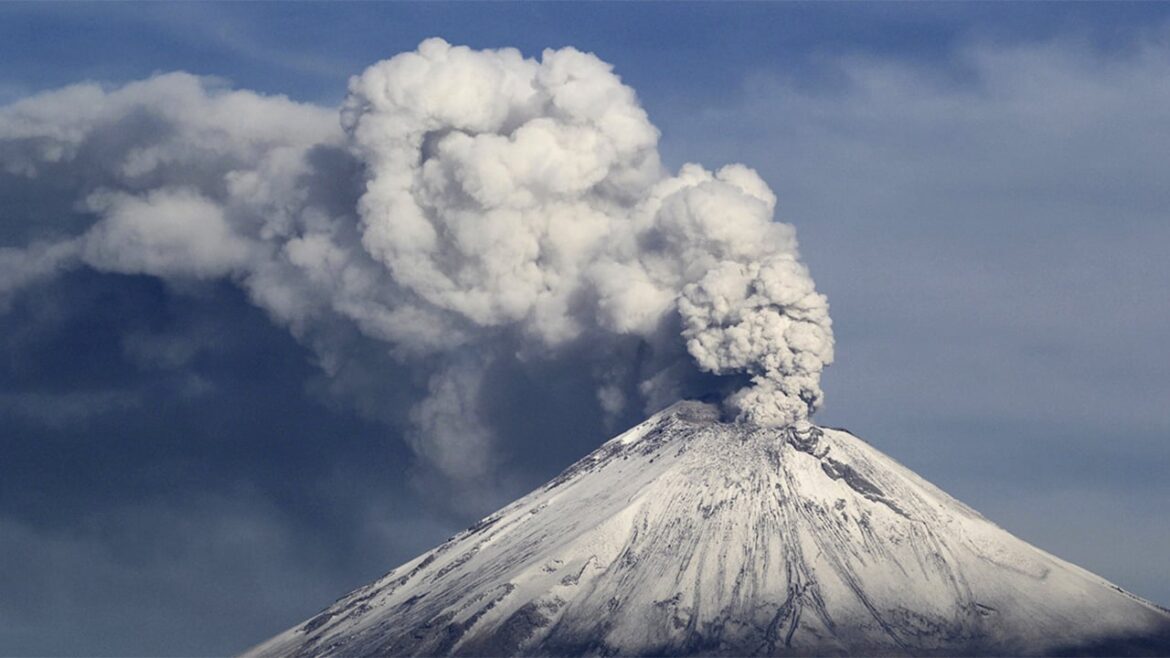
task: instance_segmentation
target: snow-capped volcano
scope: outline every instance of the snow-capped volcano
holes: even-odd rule
[[[322,613],[249,651],[252,656],[397,655],[680,655],[941,654],[1024,655],[1170,652],[1170,613],[1018,539],[846,431],[824,428],[755,429],[721,421],[715,406],[685,401],[665,410],[600,447],[547,484],[375,582],[346,595]]]

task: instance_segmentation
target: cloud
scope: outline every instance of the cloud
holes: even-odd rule
[[[212,278],[228,276],[246,267],[250,260],[249,243],[231,230],[221,208],[209,199],[189,190],[161,188],[140,197],[116,192],[96,192],[85,199],[86,208],[102,217],[82,239],[82,259],[95,269],[126,274],[149,274],[167,278],[176,277]]]
[[[374,66],[353,81],[342,119],[358,153],[369,165],[369,183],[360,203],[364,246],[391,274],[394,282],[438,310],[453,313],[480,331],[513,327],[551,350],[576,339],[603,342],[635,333],[661,351],[650,338],[687,287],[728,268],[753,267],[771,282],[753,287],[751,303],[774,324],[768,334],[727,328],[702,307],[717,301],[699,292],[689,296],[687,342],[699,368],[719,375],[748,372],[760,381],[735,399],[735,412],[756,423],[783,424],[801,420],[820,403],[819,372],[832,358],[832,338],[824,296],[816,295],[806,268],[778,266],[798,259],[792,227],[773,222],[774,195],[756,174],[744,166],[729,166],[714,174],[692,164],[673,177],[661,169],[656,148],[658,133],[628,88],[596,57],[573,50],[546,51],[539,62],[523,59],[516,50],[474,51],[430,39],[417,50]],[[764,357],[803,331],[815,331],[819,340],[804,340],[785,364],[763,364]],[[743,346],[739,360],[712,360],[710,345],[716,341]],[[793,313],[807,330],[784,328]],[[718,303],[746,303],[743,296],[719,298]]]
[[[821,404],[820,372],[832,359],[832,334],[825,300],[799,260],[793,227],[773,221],[775,197],[756,172],[737,164],[712,172],[690,163],[673,175],[660,166],[658,133],[632,91],[598,57],[566,47],[529,60],[513,49],[478,51],[432,39],[355,76],[339,116],[313,106],[226,88],[218,81],[175,73],[109,90],[90,84],[45,93],[0,109],[0,167],[12,179],[69,181],[74,232],[40,248],[5,252],[5,266],[15,272],[11,288],[80,263],[101,271],[159,277],[174,284],[227,278],[314,351],[319,364],[331,377],[343,371],[356,337],[379,342],[417,380],[421,395],[402,419],[417,453],[448,477],[469,482],[492,473],[499,427],[487,421],[481,403],[489,370],[502,359],[544,360],[579,359],[596,380],[584,402],[608,418],[653,411],[681,396],[726,395],[729,412],[748,422],[777,425],[803,421]]]
[[[0,552],[6,556],[0,571],[6,594],[0,602],[0,611],[7,621],[0,634],[5,651],[103,656],[125,655],[127,636],[134,636],[134,651],[153,655],[226,654],[243,649],[265,634],[281,630],[272,618],[293,619],[313,614],[315,603],[334,597],[338,572],[323,566],[329,559],[274,509],[249,491],[234,491],[230,496],[201,493],[182,503],[139,503],[116,505],[93,513],[76,527],[66,529],[41,527],[0,515]],[[379,538],[372,523],[370,541],[392,551],[402,540]],[[142,624],[142,619],[158,619],[161,613],[169,616],[166,622]],[[194,615],[203,620],[196,631],[188,621]],[[435,530],[417,523],[422,534],[433,535]],[[317,569],[306,572],[301,566],[316,563]],[[367,578],[376,574],[366,565]]]
[[[21,393],[0,393],[0,414],[34,422],[52,429],[88,422],[96,415],[125,412],[141,405],[141,400],[135,392],[118,390],[105,390],[93,392],[73,392],[54,394],[29,392]]]
[[[12,295],[33,284],[57,274],[62,269],[76,260],[76,245],[70,241],[56,243],[48,243],[38,242],[23,248],[0,247],[0,311],[6,310]]]
[[[350,390],[340,400],[317,385],[352,379],[349,369],[328,380],[311,362],[312,354],[271,321],[231,282],[198,282],[187,288],[154,277],[109,274],[84,267],[38,283],[17,296],[0,321],[0,421],[4,459],[0,461],[0,577],[6,596],[0,597],[1,645],[14,652],[99,655],[198,653],[225,656],[313,611],[339,591],[366,582],[473,521],[482,508],[456,510],[445,500],[429,506],[410,485],[411,452],[396,429],[360,418],[349,408]],[[401,384],[394,363],[355,353],[379,379],[358,382],[364,399],[404,417],[410,405],[395,398]],[[209,635],[198,617],[218,629]]]

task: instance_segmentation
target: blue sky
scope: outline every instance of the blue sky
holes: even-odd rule
[[[528,57],[566,44],[598,54],[634,89],[659,130],[666,164],[743,162],[757,169],[779,196],[777,216],[796,225],[805,260],[832,304],[838,360],[824,375],[827,403],[817,422],[848,428],[1014,533],[1162,605],[1169,603],[1170,492],[1170,303],[1170,187],[1164,184],[1170,141],[1170,8],[1160,4],[442,4],[6,4],[0,7],[0,104],[88,79],[111,87],[176,69],[224,79],[232,86],[333,108],[343,100],[348,77],[433,35],[475,47],[517,46]],[[362,371],[340,383],[323,374],[306,348],[226,282],[184,291],[158,279],[80,269],[21,290],[0,317],[0,611],[0,654],[218,654],[236,651],[308,615],[556,473],[602,439],[606,431],[588,409],[555,405],[511,426],[516,440],[504,446],[510,478],[479,505],[451,505],[410,477],[415,460],[400,422],[379,417],[376,406],[402,392]],[[16,249],[67,210],[68,180],[32,189],[0,183],[0,241]],[[515,415],[553,379],[575,391],[571,371],[519,374],[497,413]]]

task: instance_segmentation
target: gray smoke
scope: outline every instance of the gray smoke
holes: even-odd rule
[[[799,258],[793,227],[774,221],[776,197],[754,171],[739,164],[711,171],[689,163],[673,174],[663,169],[657,149],[658,133],[632,91],[598,57],[566,47],[529,60],[513,49],[477,51],[431,39],[356,76],[340,114],[307,104],[226,88],[218,81],[171,73],[114,89],[79,84],[0,108],[0,169],[29,186],[65,187],[71,199],[60,216],[41,208],[24,246],[0,248],[0,303],[32,282],[72,267],[157,276],[173,282],[229,278],[246,290],[252,300],[314,350],[325,373],[338,374],[351,335],[379,341],[403,367],[424,375],[405,421],[416,452],[452,478],[475,478],[490,468],[494,432],[481,406],[487,373],[502,360],[582,359],[596,383],[596,405],[614,418],[633,408],[648,413],[684,395],[719,394],[730,413],[745,422],[776,426],[803,422],[821,404],[820,373],[832,361],[833,341],[827,303]]]

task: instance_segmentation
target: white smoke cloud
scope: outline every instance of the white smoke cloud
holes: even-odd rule
[[[420,378],[420,397],[406,415],[413,447],[440,470],[456,478],[477,478],[490,470],[494,432],[479,407],[490,366],[496,358],[549,359],[585,353],[597,383],[593,404],[615,418],[633,404],[648,412],[686,394],[725,394],[728,410],[743,421],[776,426],[804,421],[821,404],[820,373],[832,360],[833,342],[826,301],[800,262],[793,227],[774,221],[776,198],[755,171],[737,164],[712,172],[692,163],[672,175],[660,165],[657,131],[629,88],[598,57],[566,47],[529,60],[513,49],[477,51],[432,39],[353,78],[340,116],[325,109],[226,88],[216,81],[172,73],[111,90],[81,84],[0,108],[0,170],[20,180],[66,179],[87,227],[55,242],[0,253],[6,294],[52,272],[81,264],[105,271],[152,275],[171,280],[227,278],[239,283],[259,306],[315,349],[326,373],[340,369],[340,346],[353,331],[380,342]]]
[[[24,288],[52,276],[68,264],[74,262],[76,257],[76,247],[70,241],[52,243],[38,242],[23,248],[0,247],[0,312],[6,311],[13,296]]]
[[[85,208],[104,217],[82,239],[82,258],[86,263],[100,270],[130,274],[143,273],[166,277],[212,278],[225,276],[244,269],[252,261],[249,242],[230,228],[220,205],[191,190],[162,188],[138,196],[109,191],[96,192],[85,200]]]

